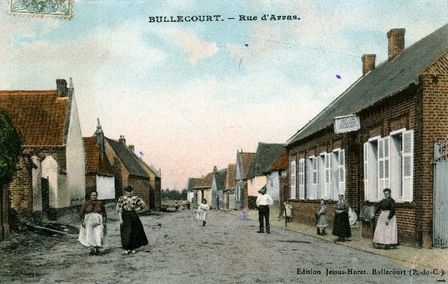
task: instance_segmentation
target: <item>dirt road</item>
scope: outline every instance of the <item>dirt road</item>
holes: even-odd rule
[[[24,234],[12,234],[8,240],[0,243],[2,262],[0,269],[0,283],[212,283],[386,283],[436,283],[438,278],[424,275],[421,270],[416,276],[411,269],[395,263],[384,258],[312,237],[274,227],[271,234],[256,234],[258,226],[256,221],[246,219],[243,214],[234,214],[218,211],[210,211],[206,227],[194,220],[194,209],[176,212],[141,216],[150,243],[149,247],[141,248],[136,254],[123,256],[120,246],[119,224],[113,212],[109,214],[108,233],[108,242],[103,254],[99,256],[88,256],[89,250],[78,243],[76,234],[48,236],[31,232]],[[76,224],[77,217],[64,219]],[[162,228],[155,227],[156,222],[161,222]]]

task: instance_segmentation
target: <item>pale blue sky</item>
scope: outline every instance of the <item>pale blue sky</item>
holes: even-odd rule
[[[162,188],[184,188],[188,177],[199,177],[211,171],[215,165],[222,169],[235,162],[237,149],[255,152],[258,142],[284,143],[306,123],[361,76],[361,56],[366,53],[377,53],[377,65],[387,58],[387,31],[393,28],[406,28],[406,47],[447,23],[448,9],[447,0],[418,1],[216,1],[115,1],[97,0],[93,1],[74,1],[72,20],[48,18],[24,17],[9,15],[6,0],[0,3],[1,56],[0,89],[7,90],[34,89],[55,89],[56,78],[73,79],[83,135],[90,136],[95,132],[96,119],[100,118],[106,136],[115,140],[124,134],[127,142],[143,153],[145,161],[162,170]],[[149,23],[149,16],[173,16],[220,15],[224,22]],[[297,15],[302,19],[294,21],[261,21],[262,14]],[[240,15],[257,16],[257,21],[227,20]]]

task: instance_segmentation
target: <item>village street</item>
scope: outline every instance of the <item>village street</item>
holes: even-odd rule
[[[232,213],[210,210],[206,227],[194,220],[194,209],[140,216],[151,244],[134,254],[122,256],[117,216],[109,207],[108,242],[103,254],[99,256],[88,256],[89,250],[78,243],[76,234],[60,235],[62,234],[46,235],[29,232],[22,234],[12,234],[6,241],[0,242],[0,251],[2,258],[0,269],[0,283],[418,283],[434,283],[441,280],[439,276],[412,275],[412,269],[398,264],[382,257],[278,227],[272,227],[272,234],[257,234],[258,225],[256,221],[250,220],[240,210]],[[61,219],[76,225],[76,214]],[[162,228],[154,226],[158,221],[162,224]]]

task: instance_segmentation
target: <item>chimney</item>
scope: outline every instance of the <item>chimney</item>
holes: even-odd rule
[[[130,145],[128,146],[131,151],[134,152],[135,152],[135,146],[134,145]]]
[[[120,135],[119,142],[125,145],[126,145],[126,140],[124,136],[125,135]]]
[[[362,75],[364,76],[369,72],[374,69],[375,69],[375,63],[376,55],[374,54],[364,54],[361,59],[362,59]]]
[[[392,29],[387,33],[388,41],[388,61],[390,61],[398,55],[404,50],[405,42],[405,29],[403,28],[398,28],[396,29]]]
[[[67,83],[65,79],[57,79],[56,81],[58,97],[62,98],[63,97],[67,97]]]
[[[214,166],[213,171],[214,173],[217,172],[217,166]]]
[[[95,133],[95,135],[97,138],[97,144],[98,144],[100,148],[101,159],[102,163],[104,161],[105,149],[105,145],[104,141],[105,139],[104,135],[100,122],[99,118],[97,118],[97,129]]]

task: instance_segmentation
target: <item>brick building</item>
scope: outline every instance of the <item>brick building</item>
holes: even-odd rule
[[[248,209],[248,189],[247,176],[249,172],[252,161],[255,154],[254,152],[245,152],[241,151],[237,151],[236,164],[236,171],[235,176],[236,180],[235,205],[235,209]]]
[[[8,186],[9,197],[7,198],[9,205],[20,221],[28,222],[32,220],[55,219],[59,212],[68,208],[81,205],[84,201],[85,191],[85,152],[74,94],[74,89],[71,82],[68,88],[65,79],[56,79],[56,90],[14,90],[0,91],[0,108],[10,115],[15,126],[22,138],[23,144],[22,151],[17,164],[17,171],[14,179]],[[10,228],[4,228],[6,232]]]
[[[290,196],[294,211],[294,220],[311,225],[315,223],[314,214],[318,211],[320,198],[328,200],[328,216],[331,224],[338,193],[344,193],[351,206],[358,214],[364,205],[376,205],[383,197],[382,189],[391,188],[393,197],[397,203],[397,217],[399,236],[399,242],[418,246],[429,247],[433,245],[433,182],[434,142],[448,139],[448,24],[405,49],[405,29],[392,29],[387,33],[389,53],[387,61],[375,66],[376,55],[370,54],[362,55],[362,77],[353,84],[312,120],[295,134],[288,142],[290,173]],[[369,238],[373,237],[374,222],[363,222],[363,237]]]

